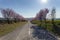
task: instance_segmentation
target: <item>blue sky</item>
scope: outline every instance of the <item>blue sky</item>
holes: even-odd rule
[[[0,0],[0,8],[8,8],[12,9],[24,17],[30,18],[28,17],[33,17],[38,13],[40,9],[48,8],[50,11],[51,13],[52,7],[55,7],[56,9],[56,18],[60,18],[60,0],[47,0],[47,3],[41,3],[41,0]],[[2,16],[1,12],[0,14],[0,18]]]

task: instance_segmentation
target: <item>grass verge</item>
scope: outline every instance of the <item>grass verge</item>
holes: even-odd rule
[[[32,24],[37,24],[38,27],[43,27],[44,28],[50,32],[56,35],[60,36],[60,20],[54,20],[55,24],[54,27],[51,20],[46,20],[46,22],[45,24],[43,20],[42,23],[38,20],[34,20],[30,22],[34,23]],[[40,25],[41,25],[42,26],[40,26]],[[46,26],[45,27],[45,25],[46,25]]]
[[[9,24],[5,23],[7,24],[0,24],[0,37],[8,33],[13,31],[15,29],[22,26],[23,25],[27,23],[25,22],[16,22],[18,23]]]

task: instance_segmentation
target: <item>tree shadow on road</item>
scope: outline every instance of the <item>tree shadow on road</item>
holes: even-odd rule
[[[33,30],[32,34],[33,38],[37,38],[36,37],[39,39],[46,40],[56,40],[58,39],[54,36],[50,34],[51,33],[46,30],[40,27],[31,26],[33,27],[31,27]]]

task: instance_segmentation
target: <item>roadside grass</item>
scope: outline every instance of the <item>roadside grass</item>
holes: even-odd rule
[[[60,36],[60,20],[55,20],[54,22],[55,22],[56,27],[54,28],[51,20],[46,20],[46,24],[44,23],[44,20],[42,24],[39,20],[34,20],[30,22],[37,25],[38,27],[41,27],[40,24],[42,25],[43,28],[46,28],[46,30],[48,30],[50,32],[54,34],[56,34]],[[46,26],[45,26],[46,25]]]
[[[40,23],[42,26],[48,25],[47,26],[51,27],[52,25],[52,21],[50,20],[46,20],[46,25],[43,20],[42,23],[43,24],[41,24],[40,20],[34,20],[30,22],[33,24],[37,24],[35,25],[40,26]],[[55,21],[55,25],[58,25],[56,26],[60,27],[60,20],[55,20],[54,23]]]
[[[0,37],[8,33],[13,31],[15,29],[22,26],[28,22],[16,22],[18,23],[6,24],[8,23],[4,24],[0,24]]]

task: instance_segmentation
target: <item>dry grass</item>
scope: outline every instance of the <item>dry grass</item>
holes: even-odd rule
[[[0,36],[2,36],[10,32],[19,27],[20,27],[26,23],[27,22],[17,22],[19,23],[7,24],[0,24]]]

